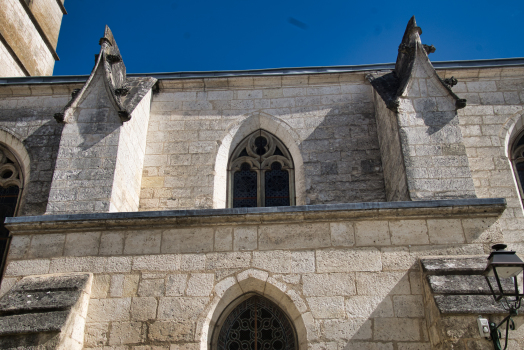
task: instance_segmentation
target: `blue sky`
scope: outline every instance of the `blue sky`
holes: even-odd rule
[[[414,14],[423,32],[422,43],[435,45],[437,51],[430,56],[432,61],[524,57],[524,1],[386,1],[299,0],[295,1],[275,0],[254,1],[166,0],[139,1],[133,0],[68,0],[64,3],[68,13],[63,19],[57,50],[61,60],[56,62],[54,75],[76,75],[89,74],[93,66],[95,54],[99,52],[98,39],[102,36],[105,24],[111,27],[129,73],[256,69],[286,67],[350,65],[395,62],[397,49],[409,18]]]

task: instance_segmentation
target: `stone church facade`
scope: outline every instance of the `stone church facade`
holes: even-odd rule
[[[106,28],[92,73],[84,77],[0,78],[0,170],[1,204],[10,209],[3,233],[10,236],[0,288],[0,347],[115,350],[244,349],[362,349],[367,350],[492,349],[492,342],[478,335],[477,316],[501,319],[505,312],[493,302],[481,275],[493,243],[504,243],[524,256],[521,166],[524,123],[524,59],[431,63],[428,55],[436,49],[421,42],[422,31],[412,17],[401,41],[396,64],[384,65],[204,73],[128,74],[112,33]],[[516,330],[510,332],[509,349],[524,348],[523,319],[516,317]]]

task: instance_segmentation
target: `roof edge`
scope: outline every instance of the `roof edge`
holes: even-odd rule
[[[139,73],[128,73],[126,77],[152,77],[158,79],[170,79],[174,80],[181,79],[224,78],[233,77],[270,76],[301,75],[308,74],[333,74],[340,73],[373,71],[392,70],[395,68],[395,63],[382,63],[380,64],[354,65],[342,66],[327,66],[259,69],[245,70],[203,71],[169,72]],[[504,58],[475,60],[453,61],[437,61],[431,63],[436,70],[450,69],[493,68],[524,66],[524,57],[519,57],[515,58]],[[0,85],[45,84],[83,83],[88,80],[89,75],[67,75],[63,76],[18,77],[0,77]]]

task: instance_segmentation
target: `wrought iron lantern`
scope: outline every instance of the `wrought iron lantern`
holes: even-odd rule
[[[495,301],[499,303],[509,314],[498,325],[490,321],[490,334],[496,350],[504,350],[507,348],[509,329],[514,330],[515,326],[512,318],[518,314],[518,310],[521,306],[522,297],[524,296],[519,286],[519,279],[522,275],[524,267],[524,262],[517,256],[515,251],[506,251],[507,244],[497,244],[492,246],[493,250],[488,258],[488,263],[484,275]],[[500,343],[501,333],[499,329],[504,323],[506,326],[505,345],[503,349]]]

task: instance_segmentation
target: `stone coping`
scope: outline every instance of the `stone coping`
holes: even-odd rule
[[[176,79],[236,77],[249,76],[273,76],[292,75],[315,74],[327,74],[366,71],[393,70],[395,67],[395,63],[384,63],[380,64],[355,65],[345,66],[329,66],[307,67],[281,68],[242,70],[220,71],[200,71],[178,72],[136,73],[128,73],[127,77],[153,77],[157,79]],[[520,57],[514,58],[472,60],[450,61],[437,61],[432,63],[435,69],[494,68],[524,66],[524,58]],[[73,76],[52,76],[30,77],[0,77],[0,85],[41,84],[77,83],[86,81],[89,75],[75,75]]]
[[[37,230],[40,234],[44,230],[82,230],[88,228],[129,227],[174,226],[184,226],[234,224],[288,223],[310,221],[325,221],[341,219],[386,219],[444,217],[498,216],[506,209],[506,200],[502,198],[487,198],[483,199],[465,199],[422,201],[349,203],[301,206],[244,208],[186,210],[103,213],[12,217],[6,218],[5,224],[12,234],[22,234]]]

